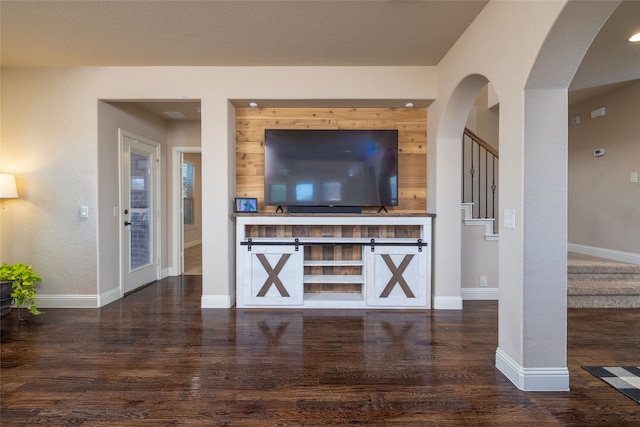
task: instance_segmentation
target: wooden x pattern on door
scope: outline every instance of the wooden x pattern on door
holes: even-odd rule
[[[268,275],[268,276],[257,295],[259,297],[264,297],[270,289],[272,284],[274,284],[282,297],[288,297],[290,296],[278,275],[286,263],[290,256],[290,254],[283,254],[274,269],[272,267],[264,254],[257,254],[256,256],[264,268]]]
[[[398,267],[397,268],[389,254],[382,254],[381,257],[388,267],[392,274],[392,276],[383,290],[379,297],[382,298],[387,298],[397,283],[399,284],[405,294],[409,298],[416,298],[406,281],[402,275],[413,258],[415,256],[411,254],[406,255]]]

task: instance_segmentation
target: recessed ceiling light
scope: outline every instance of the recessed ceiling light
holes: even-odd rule
[[[405,107],[409,108],[413,108],[414,107],[414,103],[410,102],[407,102],[405,105]]]
[[[635,34],[629,38],[629,41],[632,42],[640,42],[640,33],[637,33]]]
[[[249,106],[253,108],[259,107],[257,106],[259,105],[255,102],[250,102]]]

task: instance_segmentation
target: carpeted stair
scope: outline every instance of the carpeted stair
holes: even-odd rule
[[[568,307],[573,308],[640,308],[640,265],[624,263],[570,252],[568,256]]]

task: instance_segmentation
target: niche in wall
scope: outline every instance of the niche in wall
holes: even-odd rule
[[[236,197],[254,197],[258,199],[258,210],[262,212],[271,212],[276,209],[271,206],[264,207],[264,129],[398,129],[399,142],[399,204],[395,207],[387,207],[388,211],[399,214],[418,213],[426,213],[426,163],[426,148],[427,116],[425,108],[237,108],[236,113]],[[363,213],[375,213],[378,208],[363,208]]]

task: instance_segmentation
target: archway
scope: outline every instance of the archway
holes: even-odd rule
[[[617,6],[617,2],[570,2],[554,4],[491,2],[439,66],[439,99],[430,108],[429,141],[434,141],[428,152],[429,211],[437,214],[434,241],[434,308],[462,308],[460,294],[459,191],[451,191],[460,183],[460,154],[459,141],[473,98],[488,79],[493,83],[501,101],[500,114],[501,166],[500,181],[501,194],[499,213],[508,211],[515,220],[513,228],[501,233],[499,248],[499,339],[495,365],[521,390],[568,390],[569,377],[566,365],[566,206],[567,89],[581,58],[603,23]],[[511,27],[497,28],[491,22],[509,20]]]

